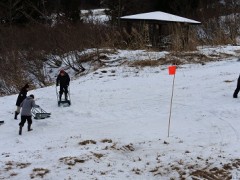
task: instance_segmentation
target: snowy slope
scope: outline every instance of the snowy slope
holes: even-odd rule
[[[232,60],[210,63],[206,65],[182,65],[177,70],[174,92],[170,133],[170,137],[167,137],[170,102],[173,76],[168,75],[167,66],[140,69],[127,67],[114,67],[101,69],[71,82],[71,91],[72,107],[58,107],[56,101],[55,86],[35,90],[28,93],[35,95],[37,104],[47,111],[52,113],[51,118],[33,121],[33,131],[29,132],[24,128],[22,137],[18,135],[18,125],[19,121],[13,120],[14,105],[17,95],[9,96],[0,98],[1,112],[0,120],[5,120],[5,124],[0,126],[0,179],[44,179],[48,180],[67,179],[151,179],[187,179],[212,177],[215,173],[215,178],[228,177],[232,179],[240,179],[239,143],[240,139],[239,106],[239,99],[233,99],[232,95],[235,88],[238,75],[240,62],[233,58]]]

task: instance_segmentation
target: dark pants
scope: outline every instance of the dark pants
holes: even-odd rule
[[[30,116],[21,116],[21,123],[20,121],[19,126],[23,127],[26,121],[27,121],[29,127],[30,125],[31,127],[32,121],[32,117]]]
[[[59,95],[60,101],[63,93],[64,91],[65,94],[65,99],[67,99],[68,90],[68,86],[60,86],[60,90],[59,92],[60,94]]]
[[[236,98],[237,98],[237,96],[240,90],[240,75],[238,78],[237,86],[234,92],[233,97]]]

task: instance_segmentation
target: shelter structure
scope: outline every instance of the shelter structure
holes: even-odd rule
[[[190,19],[159,11],[155,11],[155,12],[144,13],[120,17],[121,23],[122,25],[126,27],[126,30],[128,34],[132,34],[132,29],[137,27],[143,32],[144,32],[145,43],[149,45],[149,46],[158,47],[165,47],[172,43],[172,34],[173,36],[177,29],[181,37],[181,41],[183,48],[187,43],[188,45],[189,35],[188,37],[189,31],[189,26],[192,25],[199,25],[202,23],[201,22]]]

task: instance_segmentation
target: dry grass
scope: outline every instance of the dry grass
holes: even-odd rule
[[[64,158],[60,158],[59,161],[64,163],[65,164],[69,166],[73,166],[77,164],[75,163],[84,163],[85,161],[85,160],[75,157],[62,157]]]
[[[140,68],[145,67],[156,67],[161,65],[161,62],[158,60],[139,60],[137,61],[131,62],[129,66],[134,67],[142,67]]]
[[[96,141],[92,140],[86,140],[78,143],[80,144],[78,145],[83,145],[92,144],[96,144]]]
[[[234,82],[234,80],[226,80],[223,82],[228,83]]]
[[[197,170],[195,171],[191,174],[193,179],[197,179],[196,180],[200,178],[203,179],[216,180],[220,179],[218,180],[231,180],[232,178],[232,176],[230,172],[223,169],[221,169],[214,167],[216,168],[214,168],[207,170]]]
[[[51,171],[50,170],[43,168],[35,168],[31,171],[33,171],[32,174],[30,174],[31,179],[33,179],[37,177],[41,177],[42,178],[47,174]]]
[[[169,54],[168,54],[163,58],[162,58],[155,60],[137,60],[133,62],[129,62],[129,66],[132,67],[136,67],[140,68],[147,67],[157,67],[163,65],[173,65],[192,64],[200,64],[205,65],[207,62],[216,61],[220,59],[229,57],[229,55],[227,54],[220,54],[217,56],[207,56],[199,53],[193,52],[173,52]]]
[[[110,139],[104,139],[100,141],[103,143],[110,143],[114,142]]]
[[[13,177],[18,175],[19,174],[14,172],[10,174],[10,177]]]
[[[25,168],[31,165],[31,163],[18,163],[15,165],[21,169]]]
[[[93,153],[94,156],[99,159],[103,157],[105,155],[98,153]]]

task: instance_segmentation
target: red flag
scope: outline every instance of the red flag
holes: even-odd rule
[[[169,75],[175,75],[176,71],[176,66],[170,66],[168,67],[169,73]]]

